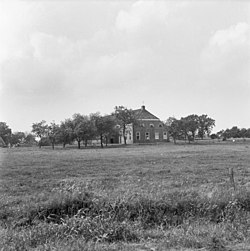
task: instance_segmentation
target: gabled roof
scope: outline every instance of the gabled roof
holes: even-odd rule
[[[150,113],[150,112],[145,109],[145,106],[142,106],[141,109],[133,110],[137,119],[140,120],[153,120],[157,121],[155,120],[159,121],[160,119],[154,115]]]

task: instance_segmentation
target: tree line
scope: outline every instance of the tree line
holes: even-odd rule
[[[34,123],[32,126],[32,131],[36,136],[39,140],[38,143],[39,147],[46,144],[49,141],[53,149],[55,145],[61,143],[65,149],[66,144],[70,144],[74,141],[76,141],[79,149],[80,149],[82,141],[86,148],[89,140],[100,137],[101,141],[101,145],[103,148],[103,140],[107,138],[111,133],[115,133],[115,119],[111,116],[102,116],[98,113],[87,115],[83,115],[79,114],[75,114],[70,118],[66,119],[59,124],[57,124],[54,122],[47,124],[44,120],[38,123]]]
[[[38,144],[39,148],[45,145],[51,145],[54,150],[55,144],[62,144],[63,148],[68,144],[75,142],[80,150],[82,143],[87,148],[89,140],[98,139],[102,147],[108,143],[108,139],[114,135],[117,137],[123,136],[126,145],[126,129],[127,125],[132,123],[137,124],[138,122],[132,109],[129,109],[123,106],[116,106],[114,112],[109,115],[102,115],[98,112],[87,115],[84,115],[77,113],[58,124],[54,122],[48,123],[44,120],[32,124],[32,129],[31,133],[17,132],[12,133],[12,131],[5,122],[0,122],[0,136],[7,145],[31,145]],[[230,129],[222,130],[214,134],[210,134],[215,124],[215,120],[209,117],[205,114],[199,115],[193,114],[179,119],[173,117],[169,117],[164,124],[170,138],[176,143],[177,140],[184,140],[189,142],[209,136],[213,139],[218,138],[225,140],[229,138],[250,138],[250,129],[241,128],[240,130],[236,125]]]
[[[36,144],[35,136],[31,133],[20,132],[20,131],[12,133],[12,131],[9,127],[6,122],[0,122],[0,136],[2,141],[3,139],[3,142],[0,142],[0,144],[9,145],[18,145],[22,143],[22,144],[27,145],[31,145]]]
[[[241,128],[241,129],[236,126],[234,126],[230,129],[228,129],[222,130],[216,133],[211,135],[211,138],[215,139],[218,138],[224,140],[224,141],[230,138],[241,138],[245,139],[246,138],[250,138],[250,128],[246,129],[247,128]]]
[[[70,144],[76,141],[79,149],[81,148],[81,143],[83,143],[87,148],[89,140],[98,139],[100,140],[101,147],[108,143],[108,138],[114,135],[119,135],[121,129],[122,130],[125,144],[126,144],[126,133],[125,135],[126,126],[131,123],[136,123],[135,115],[132,109],[129,109],[123,106],[116,106],[114,112],[109,115],[102,115],[98,112],[87,115],[83,115],[79,113],[74,114],[71,118],[67,118],[59,124],[54,122],[48,123],[44,120],[32,124],[32,133],[27,135],[22,132],[18,132],[12,133],[12,131],[5,122],[0,122],[0,135],[3,139],[6,145],[31,144],[38,143],[39,148],[46,145],[51,145],[54,150],[55,144],[62,144],[63,148],[68,144]]]
[[[181,119],[177,119],[174,117],[169,117],[166,122],[167,132],[168,130],[169,135],[173,140],[175,144],[177,140],[188,140],[189,143],[197,138],[203,139],[206,135],[210,135],[210,134],[212,130],[215,125],[215,120],[211,118],[204,114],[199,116],[200,115],[193,114],[185,117],[179,118]]]

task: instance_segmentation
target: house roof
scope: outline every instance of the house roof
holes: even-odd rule
[[[142,109],[139,109],[133,110],[137,119],[140,120],[153,120],[157,121],[155,120],[159,121],[160,119],[154,115],[150,113],[150,112],[146,110],[144,105],[140,108]]]

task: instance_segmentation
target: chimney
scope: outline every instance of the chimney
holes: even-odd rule
[[[142,109],[144,112],[145,108],[145,105],[142,105],[141,107],[141,111]]]

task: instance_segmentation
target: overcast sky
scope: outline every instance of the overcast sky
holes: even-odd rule
[[[70,117],[75,113],[87,114],[99,111],[103,114],[108,114],[114,111],[114,106],[121,105],[134,109],[140,108],[144,101],[147,110],[165,121],[170,115],[178,118],[192,114],[206,114],[216,120],[216,131],[234,126],[250,128],[250,4],[245,1],[106,1],[20,1],[0,0],[0,121],[6,122],[13,131],[31,131],[31,124],[42,120],[59,122]]]

